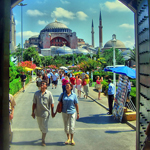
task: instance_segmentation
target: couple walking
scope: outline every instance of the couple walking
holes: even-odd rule
[[[53,119],[57,113],[57,109],[55,113],[54,112],[54,100],[51,92],[47,90],[47,81],[43,80],[41,82],[41,90],[35,92],[33,100],[32,111],[32,115],[31,115],[35,120],[35,116],[37,117],[37,121],[39,126],[39,128],[42,133],[42,146],[46,146],[45,142],[45,138],[48,131],[48,123],[50,114],[50,112]],[[77,113],[77,119],[79,119],[79,113],[78,100],[76,94],[73,92],[72,91],[73,86],[69,81],[66,85],[66,91],[60,95],[59,99],[58,100],[60,104],[61,99],[63,103],[62,116],[64,124],[64,130],[67,136],[67,141],[64,143],[67,144],[75,145],[75,143],[73,139],[74,131],[75,133],[75,129],[76,111]],[[50,111],[51,108],[51,113]]]

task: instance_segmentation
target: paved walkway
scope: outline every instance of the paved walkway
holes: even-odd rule
[[[33,96],[38,87],[35,86],[35,82],[31,82],[26,86],[24,94],[22,91],[17,94],[15,98],[17,104],[15,110],[13,122],[13,140],[11,145],[10,150],[42,150],[40,149],[49,150],[71,150],[69,149],[76,150],[108,150],[134,150],[136,143],[136,134],[135,130],[131,129],[126,123],[121,123],[116,120],[111,116],[107,114],[107,110],[99,105],[95,101],[91,99],[93,92],[90,92],[90,96],[86,100],[81,94],[81,98],[79,98],[79,106],[80,118],[76,122],[76,132],[74,138],[76,145],[74,146],[69,145],[65,145],[64,142],[66,138],[63,127],[63,123],[61,114],[57,114],[54,118],[49,117],[49,123],[48,125],[49,131],[46,137],[46,141],[47,147],[41,147],[41,134],[38,127],[36,119],[35,120],[31,117]],[[61,82],[59,81],[58,87],[53,90],[51,86],[47,88],[53,93],[54,101],[54,107],[55,111],[58,103],[58,97],[62,91]],[[97,93],[94,94],[97,96]],[[106,100],[107,102],[107,97]]]
[[[104,93],[101,93],[101,98],[103,99],[99,100],[98,99],[98,94],[97,89],[96,91],[94,87],[89,87],[89,97],[94,101],[100,105],[107,110],[109,110],[108,105],[108,100],[107,96],[104,95]],[[136,121],[127,121],[127,124],[135,130],[136,130]]]

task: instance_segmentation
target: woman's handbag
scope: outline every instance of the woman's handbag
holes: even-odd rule
[[[63,105],[62,98],[63,100],[63,95],[64,95],[63,93],[60,101],[57,106],[57,112],[60,113],[62,112]]]
[[[101,90],[102,88],[102,84],[96,84],[95,87],[97,90]]]
[[[86,79],[83,79],[82,86],[85,86],[87,84],[85,80]]]

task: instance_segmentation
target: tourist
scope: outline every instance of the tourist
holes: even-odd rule
[[[47,85],[49,85],[49,79],[46,72],[45,71],[43,78],[42,76],[42,80],[46,80],[47,81]]]
[[[89,79],[89,75],[85,74],[85,76],[83,80],[82,79],[82,84],[84,92],[84,99],[86,96],[86,100],[89,92],[89,84],[90,80]]]
[[[101,77],[97,76],[96,84],[96,88],[98,91],[98,100],[102,99],[101,98],[100,95],[102,91],[102,86],[101,82],[103,81],[103,77],[99,78]]]
[[[25,92],[25,82],[27,78],[25,74],[23,73],[25,72],[22,72],[21,79],[22,86],[23,88],[23,92]]]
[[[45,138],[48,131],[48,124],[50,113],[50,108],[51,110],[51,116],[54,117],[54,100],[51,92],[47,90],[47,82],[46,80],[42,80],[41,83],[41,90],[36,91],[34,95],[32,109],[32,115],[31,115],[35,120],[35,116],[37,117],[37,121],[39,126],[39,128],[42,133],[42,146],[46,146],[45,142]]]
[[[36,86],[37,86],[39,90],[41,90],[41,86],[42,76],[39,72],[38,75],[36,79]]]
[[[75,77],[79,77],[77,78],[76,79],[76,86],[79,99],[80,97],[81,99],[81,89],[82,85],[80,84],[82,84],[82,80],[81,80],[79,75]]]
[[[52,89],[53,89],[55,85],[55,89],[56,89],[58,82],[59,76],[54,73],[56,72],[53,72],[52,79]]]
[[[81,75],[81,78],[83,82],[83,78],[84,79],[86,74],[84,70]]]
[[[74,75],[73,73],[71,78],[70,76],[70,81],[73,86],[73,91],[75,94],[75,88],[76,80]]]
[[[12,125],[12,121],[14,114],[14,110],[16,103],[14,99],[13,95],[9,94],[9,141],[11,144],[13,135]]]
[[[67,76],[66,75],[64,79],[62,79],[62,84],[63,94],[66,90],[66,85],[69,81],[69,77]]]
[[[72,91],[73,86],[69,81],[66,85],[66,91],[60,95],[59,99],[58,100],[60,104],[61,99],[63,103],[62,116],[64,124],[64,130],[67,136],[67,141],[64,143],[67,144],[75,145],[74,139],[73,138],[75,130],[75,126],[76,114],[77,111],[77,119],[79,119],[79,113],[78,100],[76,94],[73,92]],[[56,115],[57,111],[57,109],[55,113]]]
[[[112,107],[113,103],[115,91],[115,88],[114,83],[113,85],[111,79],[108,79],[108,85],[109,83],[108,88],[108,100],[109,108],[109,112],[106,114],[112,114],[112,109],[113,105]]]

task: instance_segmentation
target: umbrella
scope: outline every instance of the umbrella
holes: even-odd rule
[[[123,66],[123,67],[109,68],[104,68],[104,71],[108,71],[119,74],[125,75],[131,78],[136,78],[136,71],[134,69],[130,68],[127,66]]]
[[[32,71],[34,69],[26,67],[25,66],[25,70],[28,71]]]
[[[68,70],[68,68],[64,66],[61,66],[60,69],[67,70]]]
[[[41,70],[43,68],[38,67],[34,68],[37,69]]]

